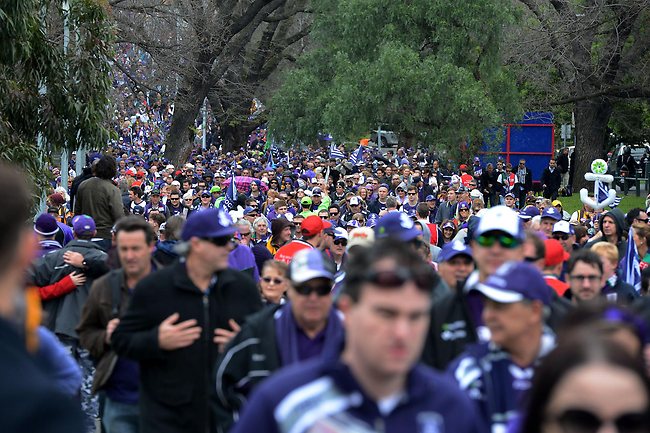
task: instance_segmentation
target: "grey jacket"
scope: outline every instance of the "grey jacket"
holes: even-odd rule
[[[78,338],[75,330],[80,320],[81,312],[89,293],[90,288],[95,279],[109,271],[106,261],[107,255],[101,248],[91,241],[75,239],[67,244],[64,248],[52,252],[37,260],[30,269],[28,277],[29,283],[39,287],[53,284],[74,271],[82,271],[87,278],[85,283],[64,296],[43,302],[43,309],[45,313],[44,325],[54,333],[68,336],[74,338]],[[68,251],[74,251],[83,255],[87,266],[83,269],[79,269],[65,263],[62,255]]]

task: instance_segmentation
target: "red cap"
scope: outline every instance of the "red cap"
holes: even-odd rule
[[[467,165],[465,164],[461,164],[459,168],[462,171],[467,171],[468,169]]]
[[[331,223],[322,219],[316,215],[311,215],[304,219],[301,225],[301,231],[304,236],[313,236],[319,233],[325,229],[332,227]]]
[[[568,260],[570,256],[563,248],[561,244],[558,240],[554,239],[546,239],[545,242],[545,266],[554,266],[558,264],[562,263]]]

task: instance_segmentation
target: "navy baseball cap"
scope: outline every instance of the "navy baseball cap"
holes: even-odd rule
[[[192,237],[207,238],[212,238],[228,236],[232,236],[236,231],[231,218],[229,214],[220,209],[212,208],[192,213],[188,218],[183,228],[181,239],[188,242]]]
[[[465,201],[461,201],[458,205],[458,208],[459,210],[464,209],[468,210],[470,209],[470,205]]]
[[[377,220],[375,228],[376,238],[395,238],[407,242],[412,240],[423,233],[418,229],[416,228],[412,220],[403,212],[389,212]]]
[[[511,303],[520,302],[526,300],[535,301],[539,301],[548,306],[551,304],[552,296],[551,290],[538,269],[529,263],[511,261],[505,263],[492,275],[483,283],[479,283],[472,291],[478,291],[486,297],[496,302],[503,303]]]
[[[531,219],[536,216],[540,215],[539,209],[536,207],[531,205],[529,206],[519,212],[519,217],[522,219],[527,220]]]
[[[431,201],[435,200],[435,197],[432,195],[428,195],[425,197],[425,201]]]
[[[293,284],[299,285],[315,278],[325,278],[333,281],[336,270],[336,266],[332,260],[324,253],[317,249],[305,249],[296,253],[290,262],[289,271],[290,278]]]
[[[450,242],[444,245],[441,251],[438,256],[438,261],[439,263],[448,261],[459,255],[465,255],[472,258],[472,249],[467,245],[463,242],[456,240],[457,241]]]
[[[546,207],[541,215],[541,218],[550,218],[556,221],[561,221],[562,217],[561,213],[554,207],[552,206],[548,206],[550,207]]]

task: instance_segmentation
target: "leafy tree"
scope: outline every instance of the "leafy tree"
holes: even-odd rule
[[[319,3],[315,10],[315,21],[311,36],[315,49],[300,58],[296,69],[287,74],[282,86],[270,102],[270,128],[274,137],[291,142],[313,142],[318,132],[329,132],[340,140],[353,140],[379,125],[398,131],[411,143],[419,139],[452,153],[469,138],[482,137],[484,130],[520,113],[514,82],[508,71],[500,66],[499,43],[503,26],[511,17],[510,3],[505,0],[471,0],[460,2],[433,0],[394,1],[390,0],[333,0]]]
[[[642,131],[632,131],[629,126],[642,123],[644,109],[638,105],[637,115],[629,117],[630,111],[635,111],[634,106],[650,96],[649,74],[650,56],[650,0],[597,1],[567,0],[517,0],[523,18],[507,32],[508,40],[504,47],[506,62],[516,71],[522,87],[537,89],[527,94],[526,104],[532,108],[549,109],[555,107],[568,107],[575,115],[576,173],[576,187],[586,184],[581,174],[588,172],[592,159],[604,157],[608,149],[610,127],[624,135],[635,135]],[[613,114],[616,122],[610,124]]]
[[[85,146],[92,148],[102,147],[109,139],[109,132],[105,125],[111,82],[109,75],[112,32],[107,20],[106,4],[90,0],[69,0],[69,11],[62,10],[60,2],[53,3],[36,0],[13,0],[0,3],[0,125],[0,159],[9,160],[25,168],[43,192],[47,181],[47,168],[44,162],[53,152]],[[67,54],[63,51],[63,18],[71,30]],[[45,145],[39,147],[37,141],[39,133]]]

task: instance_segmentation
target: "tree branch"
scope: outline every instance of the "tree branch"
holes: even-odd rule
[[[136,85],[136,87],[140,87],[158,94],[163,95],[160,91],[145,84],[141,82],[132,75],[126,68],[122,66],[119,62],[115,61],[113,64],[118,69],[127,76],[128,79]]]
[[[595,99],[604,97],[627,98],[646,98],[650,97],[650,88],[639,88],[635,86],[618,86],[600,91],[567,98],[556,101],[550,101],[548,105],[564,105],[586,100]]]

